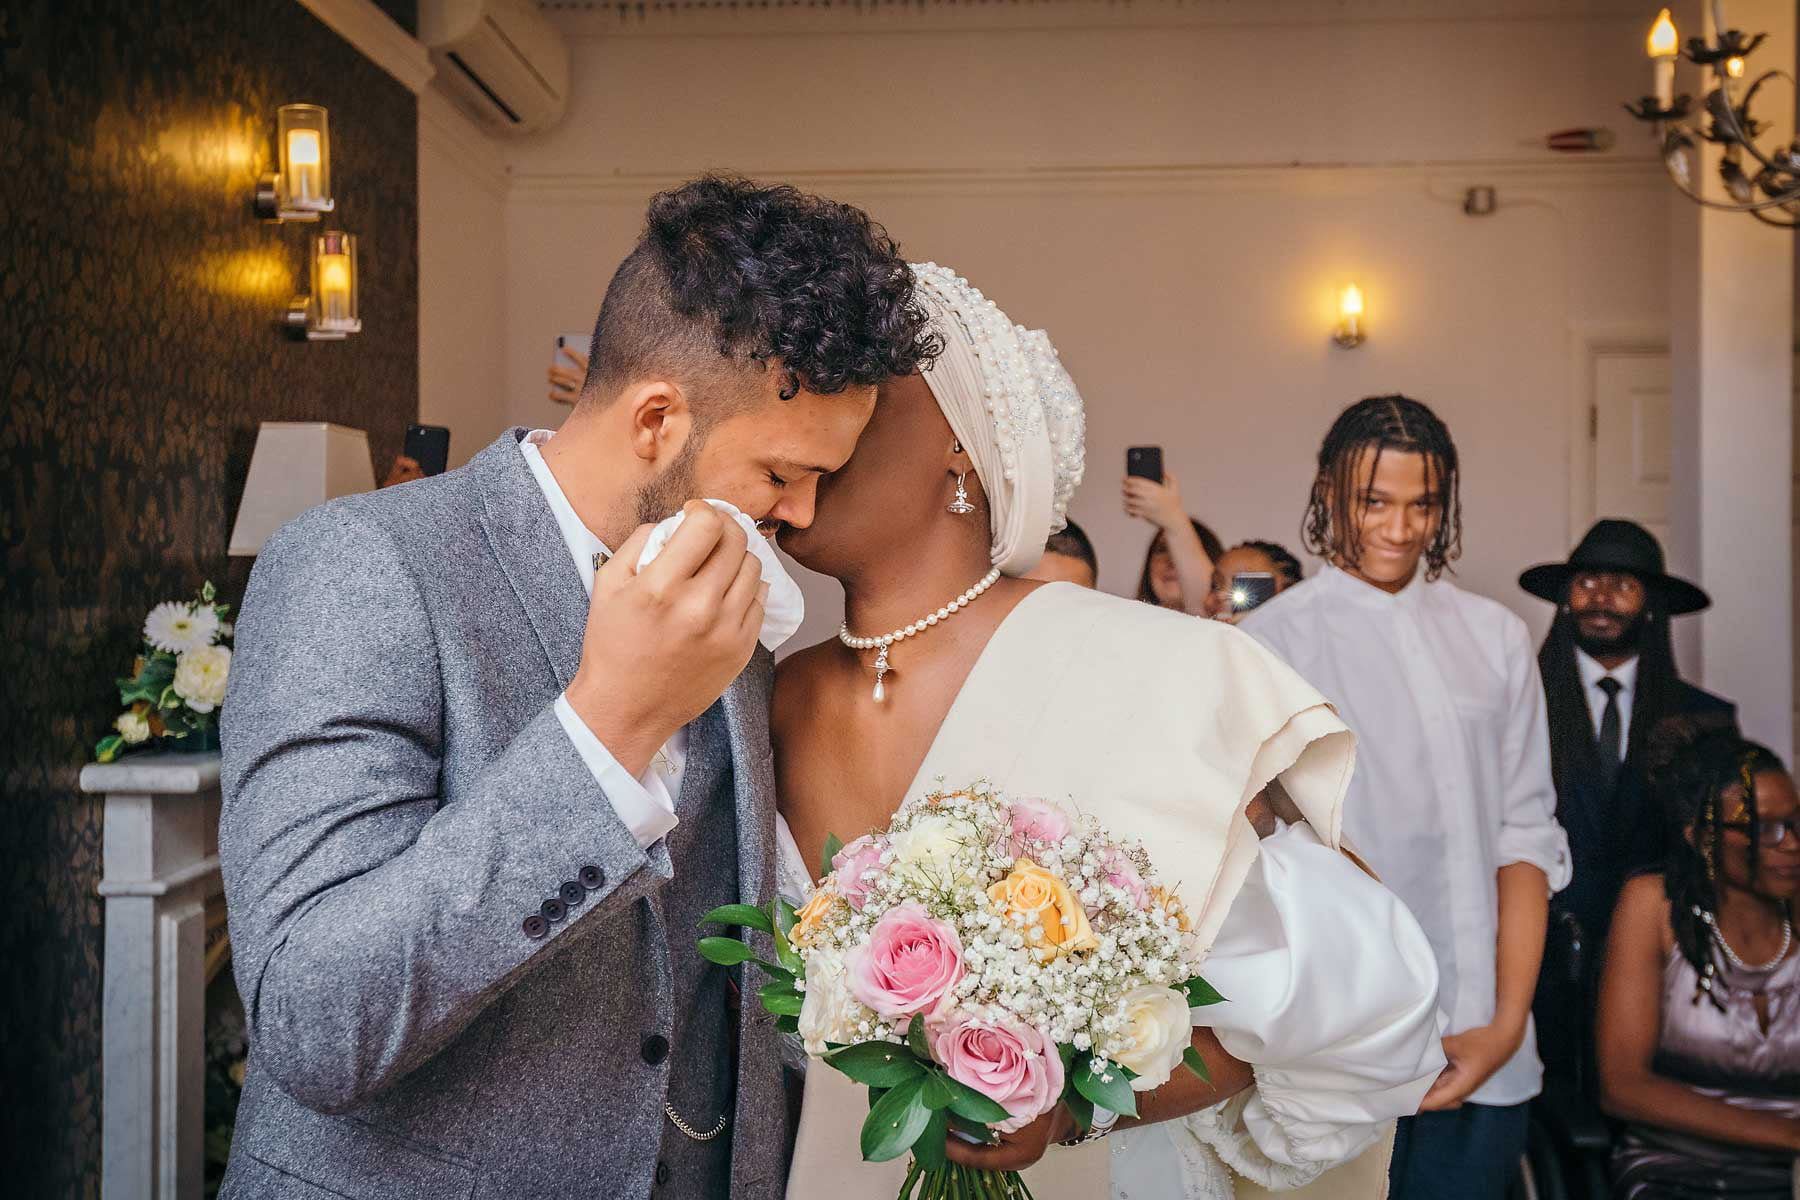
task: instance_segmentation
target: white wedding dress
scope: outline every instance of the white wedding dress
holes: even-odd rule
[[[1253,1066],[1256,1085],[1223,1104],[1179,1121],[1120,1132],[1084,1147],[1054,1148],[1024,1177],[1038,1200],[1227,1200],[1271,1189],[1342,1200],[1384,1197],[1393,1117],[1413,1111],[1442,1066],[1434,958],[1418,924],[1396,898],[1313,831],[1321,822],[1335,837],[1342,778],[1348,779],[1348,738],[1332,748],[1334,721],[1306,726],[1307,709],[1277,717],[1277,733],[1245,751],[1236,786],[1252,794],[1278,775],[1309,818],[1250,846],[1240,887],[1226,901],[1202,973],[1228,1000],[1195,1013],[1231,1055]],[[1054,795],[1060,783],[1105,824],[1139,824],[1149,801],[1108,802],[1108,791],[1135,797],[1197,785],[1196,767],[1150,714],[1109,698],[1108,673],[1128,676],[1125,691],[1154,704],[1134,663],[1132,627],[1148,622],[1154,634],[1189,633],[1202,622],[1163,623],[1156,610],[1061,584],[1034,591],[997,629],[950,711],[912,787],[986,779],[1017,794]],[[867,1111],[866,1088],[815,1062],[808,1075],[787,1200],[885,1199],[898,1193],[906,1159],[873,1165],[860,1160],[858,1134]],[[781,891],[797,904],[813,885],[808,864],[783,820],[777,825]],[[1220,683],[1261,661],[1242,652],[1247,639],[1229,630],[1212,675]],[[1253,680],[1237,694],[1244,709],[1267,704],[1280,714],[1283,680]],[[1174,828],[1152,823],[1152,856],[1193,849]],[[1105,622],[1104,644],[1078,652],[1093,621]],[[1244,718],[1242,708],[1215,719],[1219,727]],[[1166,762],[1145,750],[1168,738]],[[1194,826],[1205,824],[1205,805],[1193,801]],[[1189,653],[1162,662],[1200,666]],[[1175,863],[1158,860],[1164,874],[1177,875]]]

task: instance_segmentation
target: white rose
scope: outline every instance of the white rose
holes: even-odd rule
[[[115,723],[115,728],[126,744],[138,744],[147,740],[150,735],[150,727],[146,717],[134,711],[128,711],[121,714]]]
[[[1191,1043],[1192,1027],[1190,1010],[1185,995],[1170,988],[1152,985],[1141,985],[1125,995],[1120,1003],[1125,1035],[1132,1039],[1131,1047],[1112,1056],[1136,1074],[1131,1084],[1134,1091],[1149,1091],[1166,1083]]]
[[[827,1043],[848,1044],[857,1041],[857,1023],[867,1015],[850,993],[842,954],[835,949],[812,950],[807,956],[803,1007],[798,1019],[798,1029],[806,1053],[816,1057],[826,1053]]]
[[[144,628],[145,640],[158,649],[169,653],[182,654],[210,646],[219,632],[219,621],[215,610],[209,606],[197,606],[182,602],[165,602],[156,606],[147,616]]]
[[[224,702],[232,650],[218,646],[207,646],[179,655],[173,682],[174,690],[194,712],[204,713],[211,712]]]
[[[897,864],[917,876],[938,884],[967,881],[968,866],[957,862],[977,841],[976,829],[966,821],[939,814],[928,814],[915,819],[907,830],[888,835],[888,843]]]

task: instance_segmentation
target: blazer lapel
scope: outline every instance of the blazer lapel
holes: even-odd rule
[[[526,430],[514,427],[470,461],[483,505],[482,520],[493,550],[546,655],[552,673],[565,689],[579,666],[588,605],[581,579],[547,502],[518,446]]]
[[[769,742],[768,719],[774,667],[773,655],[759,645],[747,667],[726,691],[722,697],[727,735],[730,743],[738,829],[738,865],[740,900],[757,905],[766,902],[774,895],[776,850],[774,837],[775,793],[772,753]]]

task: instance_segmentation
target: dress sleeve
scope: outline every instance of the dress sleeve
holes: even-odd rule
[[[1294,824],[1262,842],[1257,864],[1229,912],[1202,973],[1227,1001],[1194,1011],[1194,1023],[1211,1027],[1228,1053],[1252,1066],[1256,1085],[1229,1101],[1186,1118],[1187,1132],[1210,1147],[1238,1173],[1269,1188],[1295,1188],[1360,1155],[1381,1137],[1388,1121],[1414,1112],[1443,1067],[1435,958],[1421,928],[1395,895],[1320,840],[1308,826]]]

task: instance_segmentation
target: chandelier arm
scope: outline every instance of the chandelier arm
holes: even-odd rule
[[[1785,194],[1748,205],[1715,201],[1684,186],[1669,168],[1665,156],[1664,163],[1665,173],[1679,192],[1692,201],[1704,207],[1728,212],[1759,214],[1765,210],[1783,207],[1794,203],[1798,197]]]
[[[1789,221],[1776,220],[1760,210],[1752,210],[1751,215],[1764,223],[1778,228],[1789,229],[1800,228],[1800,219]]]
[[[1729,115],[1735,144],[1741,146],[1764,167],[1779,173],[1787,173],[1787,169],[1779,166],[1763,154],[1739,123],[1736,106],[1732,105],[1727,90],[1725,110]],[[1746,118],[1752,100],[1760,87],[1771,78],[1785,78],[1792,84],[1793,78],[1783,71],[1776,69],[1764,73],[1751,84],[1744,94],[1742,108]]]

